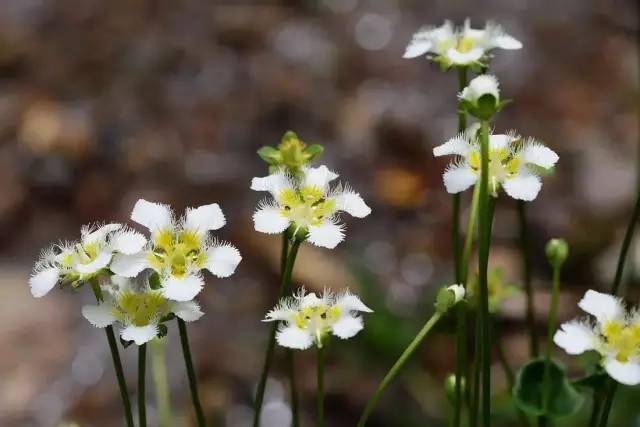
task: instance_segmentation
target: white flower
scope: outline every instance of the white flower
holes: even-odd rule
[[[563,324],[554,337],[554,342],[568,353],[574,355],[580,354],[586,351],[595,350],[602,356],[602,365],[609,375],[615,380],[623,384],[630,385],[640,384],[640,313],[636,310],[627,313],[621,300],[611,295],[588,290],[583,298],[578,304],[581,309],[595,317],[595,324],[590,321],[571,321]]]
[[[497,78],[492,75],[481,75],[476,77],[470,81],[467,87],[465,87],[459,95],[459,98],[467,101],[475,105],[481,97],[485,95],[492,95],[498,103],[500,99],[499,90],[499,84]]]
[[[358,312],[372,313],[372,310],[362,303],[358,297],[348,292],[337,295],[326,291],[319,297],[314,293],[306,294],[303,287],[294,297],[283,298],[279,304],[265,316],[264,321],[281,321],[282,323],[276,335],[277,342],[282,346],[297,349],[307,349],[314,344],[322,348],[324,336],[330,333],[342,339],[346,339],[355,336],[363,327],[363,322]]]
[[[141,234],[131,230],[120,224],[112,223],[101,226],[95,225],[84,225],[81,230],[81,238],[79,242],[67,242],[53,245],[41,253],[40,258],[36,263],[33,273],[29,280],[31,292],[34,297],[41,297],[45,295],[58,283],[67,284],[76,287],[97,276],[109,268],[114,252],[125,254],[134,254],[144,246],[146,239]]]
[[[143,270],[149,268],[157,272],[160,278],[163,294],[166,298],[177,301],[189,301],[197,295],[205,284],[200,272],[204,269],[208,270],[217,277],[227,277],[233,274],[241,259],[240,253],[234,246],[211,239],[208,231],[220,229],[225,223],[225,218],[218,204],[213,204],[187,209],[183,218],[176,220],[170,208],[166,205],[149,202],[141,199],[135,205],[130,218],[149,229],[152,237],[143,250],[135,254],[119,254],[114,257],[111,269],[115,274],[126,277],[135,277]]]
[[[114,275],[114,281],[118,281],[117,291],[105,294],[105,301],[96,305],[86,305],[82,307],[82,314],[94,327],[103,328],[116,323],[121,327],[120,335],[124,341],[134,341],[137,345],[141,345],[155,338],[159,332],[159,326],[165,317],[171,313],[185,321],[190,322],[199,319],[203,314],[198,304],[193,301],[174,302],[166,299],[160,291],[151,290],[147,287],[137,292],[126,280],[119,280]]]
[[[454,303],[457,303],[463,300],[465,296],[465,289],[463,285],[455,284],[447,287],[448,290],[454,293],[454,297],[455,299]]]
[[[357,218],[363,218],[370,214],[371,210],[359,195],[347,186],[338,185],[335,189],[330,189],[330,182],[339,176],[324,166],[314,168],[303,167],[301,179],[297,179],[281,171],[263,178],[252,178],[251,190],[271,192],[273,199],[261,202],[253,216],[254,226],[257,231],[270,234],[281,233],[292,225],[298,230],[308,231],[308,240],[314,245],[332,249],[344,239],[344,226],[338,222],[337,212],[343,211]]]
[[[454,28],[453,24],[447,20],[441,27],[424,27],[415,33],[404,54],[403,58],[413,58],[428,54],[434,60],[446,68],[453,66],[468,66],[485,62],[491,50],[497,48],[508,50],[521,49],[522,45],[519,41],[504,32],[500,26],[490,22],[486,23],[485,28],[480,30],[471,28],[469,19],[466,19],[463,28]]]
[[[494,197],[501,186],[508,195],[515,199],[531,201],[537,197],[542,185],[539,175],[540,169],[547,170],[554,166],[558,160],[558,156],[555,152],[530,137],[523,142],[521,137],[511,134],[489,135],[489,187]],[[480,146],[475,132],[464,132],[433,149],[434,156],[455,155],[460,157],[450,164],[443,175],[443,181],[448,192],[454,194],[465,190],[475,184],[479,180],[481,163]]]

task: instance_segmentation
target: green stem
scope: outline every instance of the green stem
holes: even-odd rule
[[[589,427],[597,427],[599,419],[601,413],[602,397],[601,393],[597,390],[595,388],[593,392],[592,411],[590,419]]]
[[[193,364],[189,341],[185,320],[178,318],[177,319],[183,355],[185,363],[193,407],[196,414],[197,422],[198,427],[204,427],[206,424],[204,413],[200,401],[198,392],[197,381]]]
[[[624,268],[631,242],[632,242],[635,229],[640,213],[640,191],[637,192],[635,206],[631,218],[626,231],[618,260],[617,266],[614,279],[611,290],[611,294],[617,295],[623,276]]]
[[[297,390],[296,372],[295,367],[294,351],[291,349],[286,349],[287,368],[288,372],[290,387],[290,397],[291,403],[290,403],[292,414],[292,423],[293,427],[299,427],[299,402]]]
[[[613,379],[609,378],[609,385],[605,400],[603,405],[602,414],[599,425],[599,427],[606,427],[608,423],[608,420],[617,387],[617,383]]]
[[[488,299],[488,264],[491,233],[491,214],[490,197],[488,185],[489,149],[489,130],[488,121],[482,120],[480,129],[481,167],[479,205],[479,237],[478,248],[479,282],[481,314],[480,318],[482,343],[482,398],[481,402],[483,427],[490,427],[491,423],[491,344]]]
[[[473,427],[477,427],[478,423],[478,416],[480,396],[480,377],[481,365],[480,361],[481,345],[481,326],[477,315],[476,317],[475,328],[474,351],[473,378],[473,401],[469,412],[470,426]]]
[[[155,399],[158,410],[158,425],[161,427],[170,427],[173,425],[172,421],[170,392],[168,384],[165,353],[166,353],[166,341],[157,339],[150,342],[150,349],[152,377],[154,384]]]
[[[435,312],[404,351],[399,358],[387,373],[379,385],[374,393],[370,398],[357,425],[359,427],[364,427],[368,419],[385,389],[391,382],[424,339],[429,332],[442,316],[439,312]]]
[[[560,281],[560,271],[561,267],[558,265],[554,265],[553,270],[552,289],[547,332],[547,339],[544,357],[545,365],[543,381],[543,407],[546,413],[548,409],[550,393],[550,365],[553,337],[556,327],[556,320]],[[543,427],[547,425],[549,421],[546,416],[537,418],[539,427]]]
[[[475,235],[475,226],[477,219],[478,211],[479,189],[479,185],[475,185],[474,188],[468,221],[463,252],[463,269],[462,282],[466,288],[468,281],[469,264],[473,242]]]
[[[105,328],[105,331],[115,371],[120,393],[127,427],[134,427],[133,415],[130,400],[124,375],[121,361],[114,332],[113,327],[110,325]],[[96,299],[99,303],[103,302],[103,298],[101,290],[98,283],[92,280],[91,285]]]
[[[317,381],[316,402],[317,412],[316,427],[324,427],[325,424],[324,419],[324,346],[317,346]]]
[[[522,261],[523,279],[526,297],[526,318],[529,336],[531,357],[536,358],[539,352],[538,343],[536,332],[536,324],[534,306],[534,298],[531,277],[529,245],[529,235],[526,211],[526,202],[518,199],[517,203],[520,233],[519,239]]]
[[[278,326],[277,322],[273,322],[271,328],[261,376],[256,391],[253,426],[258,427],[260,426],[261,413],[265,390],[269,372],[272,364],[275,347],[275,338]],[[279,292],[279,298],[291,292],[291,280],[293,268],[299,247],[302,241],[295,237],[286,256],[286,262],[282,264],[283,268],[281,276],[281,282]],[[295,388],[295,381],[290,377],[291,390],[292,396],[291,400],[293,420],[293,426],[296,427],[300,424],[296,417],[298,413],[297,407],[293,407],[297,404],[297,394]],[[289,243],[283,242],[282,254],[287,253],[286,248]],[[286,231],[282,239],[287,240]]]
[[[146,427],[147,423],[146,420],[146,409],[145,388],[146,366],[146,350],[147,346],[146,343],[138,346],[138,400],[139,422],[139,427]]]

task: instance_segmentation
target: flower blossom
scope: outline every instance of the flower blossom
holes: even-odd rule
[[[184,301],[178,302],[167,300],[159,290],[151,290],[147,285],[138,291],[128,279],[113,276],[112,281],[117,283],[116,290],[106,293],[104,302],[94,305],[86,305],[82,307],[82,314],[94,327],[103,328],[117,323],[121,328],[120,335],[124,341],[132,341],[139,345],[145,344],[160,334],[160,325],[171,313],[185,321],[190,322],[199,319],[203,314],[198,304],[193,301]]]
[[[578,305],[583,310],[595,318],[595,322],[588,320],[575,320],[562,324],[554,337],[554,342],[569,354],[574,355],[580,354],[593,349],[601,355],[601,362],[608,375],[618,382],[628,385],[640,384],[640,313],[636,310],[628,312],[625,308],[621,300],[611,295],[588,290]]]
[[[445,69],[454,66],[461,66],[482,65],[486,63],[489,56],[489,52],[494,49],[516,50],[522,48],[522,43],[506,33],[499,25],[487,22],[484,29],[473,29],[470,25],[470,20],[466,19],[463,28],[455,28],[451,21],[446,20],[441,27],[424,27],[415,33],[404,54],[403,58],[414,58],[425,55],[439,64]]]
[[[495,197],[500,187],[512,198],[527,201],[531,201],[536,198],[542,186],[540,173],[553,167],[559,158],[555,152],[531,137],[524,140],[514,134],[491,134],[489,138],[489,190]],[[454,194],[465,190],[473,185],[479,180],[481,165],[480,145],[476,133],[472,131],[462,133],[433,149],[434,156],[454,155],[459,157],[450,164],[443,175],[443,181],[448,192]]]
[[[307,239],[314,245],[331,249],[337,246],[344,238],[344,225],[339,222],[337,215],[341,210],[357,218],[367,217],[371,211],[359,194],[347,187],[339,185],[331,190],[330,182],[339,176],[324,166],[314,168],[305,167],[301,178],[297,178],[280,171],[266,177],[252,179],[251,190],[269,192],[273,199],[261,202],[253,216],[254,226],[257,231],[272,234],[281,233],[291,226],[294,226],[294,234],[300,231],[307,234]]]
[[[276,339],[279,345],[294,349],[307,349],[314,344],[319,347],[323,347],[323,339],[330,333],[342,339],[347,339],[356,335],[363,327],[363,320],[357,313],[362,312],[372,313],[371,309],[364,305],[358,297],[348,292],[337,295],[325,290],[319,298],[315,293],[306,293],[302,287],[297,294],[292,297],[284,297],[277,306],[266,315],[264,322],[277,321],[283,322],[276,335]]]
[[[82,227],[80,242],[67,242],[55,244],[42,252],[39,259],[36,263],[33,273],[29,280],[31,293],[35,297],[41,297],[47,294],[56,284],[67,285],[77,287],[107,271],[115,251],[122,254],[133,254],[139,251],[145,244],[144,236],[120,224],[112,223],[100,226],[96,225],[86,225]]]
[[[218,204],[213,204],[187,209],[183,218],[176,219],[168,205],[149,202],[141,199],[135,205],[131,215],[132,220],[146,227],[151,233],[151,238],[141,251],[135,254],[119,254],[114,258],[111,268],[115,274],[125,277],[134,277],[146,269],[152,269],[159,274],[162,295],[166,298],[177,301],[190,301],[203,289],[204,281],[200,271],[206,269],[219,278],[227,277],[233,274],[241,259],[240,253],[234,246],[211,239],[209,231],[221,228],[226,223],[225,218]]]

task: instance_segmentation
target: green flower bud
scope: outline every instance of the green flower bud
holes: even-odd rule
[[[452,285],[440,289],[437,295],[435,304],[434,304],[437,311],[442,314],[446,313],[448,310],[460,301],[464,299],[465,291],[464,287],[460,285]]]
[[[283,136],[280,143],[277,148],[269,146],[265,146],[259,149],[257,153],[269,166],[270,173],[273,173],[284,167],[291,175],[298,175],[302,168],[321,155],[324,149],[321,145],[315,144],[307,146],[293,131],[287,131]]]
[[[560,268],[566,260],[568,256],[569,252],[569,248],[567,243],[564,239],[554,238],[549,241],[546,246],[545,251],[548,261],[553,268]]]

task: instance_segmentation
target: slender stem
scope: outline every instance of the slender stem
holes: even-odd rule
[[[374,393],[370,398],[357,425],[359,427],[364,427],[368,419],[385,389],[391,382],[424,339],[429,332],[442,316],[439,312],[435,312],[403,352],[399,358],[387,373],[379,385]]]
[[[198,427],[204,427],[206,424],[204,413],[200,401],[198,392],[197,381],[193,364],[187,330],[185,321],[177,317],[178,326],[183,355],[188,378],[193,407],[196,414],[197,422]]]
[[[531,357],[538,357],[539,351],[538,342],[536,332],[536,325],[534,305],[534,298],[532,286],[530,263],[529,244],[529,233],[526,212],[526,202],[518,199],[517,203],[520,232],[520,246],[522,262],[523,279],[526,297],[526,318],[528,329],[530,345],[530,351]]]
[[[292,423],[293,427],[299,427],[299,402],[297,390],[297,386],[295,364],[294,351],[291,349],[286,349],[287,368],[288,372],[290,387],[290,397],[291,403],[290,403],[292,414]]]
[[[277,322],[273,322],[271,328],[261,376],[256,391],[253,426],[258,427],[260,426],[261,413],[265,390],[269,372],[272,364],[275,347],[275,338],[278,326]],[[291,244],[286,258],[286,262],[282,264],[283,268],[279,293],[279,298],[290,292],[291,292],[291,280],[293,268],[299,247],[302,241],[295,237]],[[292,407],[293,423],[294,427],[297,427],[299,422],[296,416],[298,413],[297,406],[297,395],[294,381],[290,381],[292,397],[291,401]],[[283,242],[283,248],[282,253],[285,254],[285,247],[288,243]],[[286,231],[282,238],[287,240]]]
[[[325,424],[324,419],[324,346],[317,346],[317,380],[316,403],[317,410],[316,427],[324,427]]]
[[[153,379],[156,404],[158,409],[158,425],[161,427],[172,427],[171,402],[170,393],[167,376],[166,363],[166,341],[157,339],[150,342],[151,370]]]
[[[456,354],[455,381],[455,395],[453,427],[460,427],[462,416],[462,382],[466,375],[467,356],[466,346],[468,338],[467,331],[467,316],[465,304],[460,304],[457,309]],[[460,193],[453,194],[453,223],[452,232],[455,266],[455,277],[458,284],[465,282],[463,271],[467,269],[464,259],[464,255],[461,250],[460,225]],[[459,91],[462,91],[467,84],[467,67],[458,67],[458,85]],[[459,104],[458,109],[458,131],[461,132],[465,130],[466,126],[466,113]]]
[[[616,295],[618,292],[623,276],[624,268],[630,246],[638,219],[640,215],[640,191],[637,192],[635,206],[631,218],[626,231],[618,260],[617,266],[614,279],[611,290],[611,294]]]
[[[490,370],[491,364],[491,343],[488,300],[488,263],[491,233],[491,214],[490,197],[488,185],[489,149],[489,135],[488,122],[484,120],[481,123],[480,135],[481,167],[479,205],[479,238],[478,247],[479,281],[481,314],[480,318],[482,343],[482,398],[481,402],[483,427],[491,427],[491,374]]]
[[[617,383],[613,379],[609,378],[609,385],[607,393],[604,402],[602,411],[602,415],[600,420],[599,427],[606,427],[608,423],[608,420],[617,387]]]
[[[139,423],[139,427],[146,427],[147,424],[146,419],[146,409],[145,388],[146,366],[146,350],[147,346],[146,343],[138,346],[138,401]]]
[[[589,424],[589,427],[598,427],[598,423],[600,416],[601,412],[602,398],[602,394],[598,390],[594,388],[593,395],[592,407],[592,411]]]
[[[120,393],[127,427],[134,427],[133,415],[130,400],[119,353],[113,327],[110,325],[105,328],[105,331],[115,371]],[[100,304],[103,300],[102,293],[98,283],[94,281],[90,283],[96,299]]]
[[[473,427],[477,427],[478,423],[478,416],[480,396],[480,370],[481,365],[480,361],[481,345],[481,329],[479,320],[476,315],[475,329],[474,350],[473,379],[473,401],[469,412],[470,426]]]
[[[475,225],[477,220],[477,216],[479,195],[479,185],[475,185],[474,188],[468,221],[463,252],[463,270],[462,281],[466,288],[468,280],[469,264],[473,242],[475,234]]]

